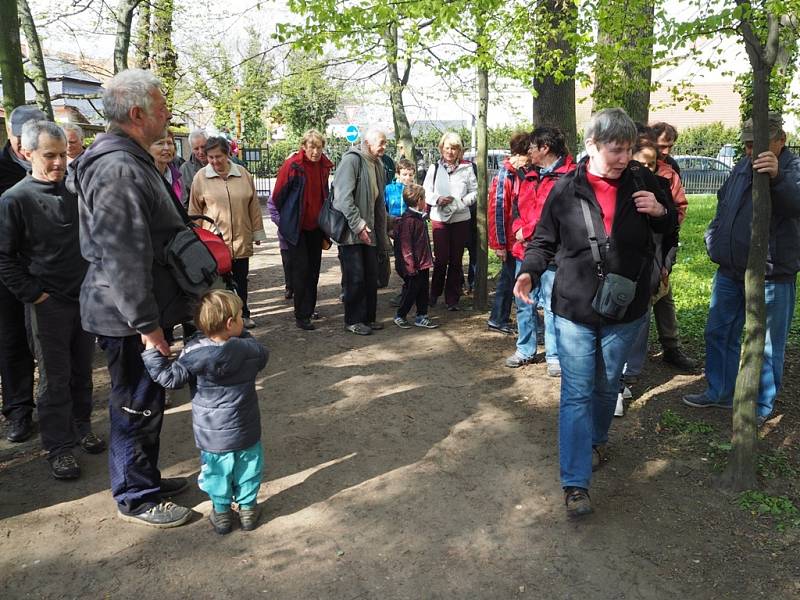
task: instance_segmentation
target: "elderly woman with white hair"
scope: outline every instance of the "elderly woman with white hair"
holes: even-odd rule
[[[585,128],[585,144],[589,159],[582,160],[575,171],[564,176],[548,198],[518,276],[513,293],[524,302],[533,303],[530,294],[557,253],[559,258],[551,299],[562,377],[559,416],[560,473],[568,517],[578,517],[593,512],[588,490],[593,472],[605,459],[605,448],[614,412],[621,375],[628,351],[647,313],[651,294],[650,281],[654,250],[653,234],[673,231],[677,226],[677,214],[650,171],[632,159],[632,147],[637,137],[636,125],[621,108],[612,108],[595,113]]]
[[[462,261],[465,248],[470,236],[470,206],[475,203],[477,196],[477,182],[472,163],[463,159],[464,149],[460,138],[455,132],[445,132],[439,143],[441,159],[429,167],[423,184],[426,192],[426,202],[431,207],[430,214],[433,233],[434,265],[431,283],[430,305],[434,307],[443,291],[448,310],[457,311],[464,280]]]

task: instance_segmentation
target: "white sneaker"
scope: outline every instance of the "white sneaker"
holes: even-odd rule
[[[624,411],[623,394],[621,391],[618,395],[617,401],[614,413],[614,417],[624,417]]]

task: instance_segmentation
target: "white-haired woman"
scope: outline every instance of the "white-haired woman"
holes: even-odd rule
[[[530,294],[558,251],[559,259],[551,299],[562,376],[559,418],[559,448],[561,480],[568,517],[577,517],[593,512],[588,492],[593,469],[601,464],[614,412],[622,370],[630,347],[647,312],[652,289],[650,278],[653,261],[653,233],[666,233],[678,226],[674,206],[668,202],[651,172],[632,160],[632,147],[637,137],[636,125],[621,108],[601,110],[590,119],[585,131],[585,144],[588,155],[573,172],[565,175],[548,199],[518,275],[514,293],[519,299],[532,304]],[[590,242],[590,228],[595,230],[596,242]]]
[[[477,195],[477,182],[472,163],[463,159],[464,149],[460,138],[455,132],[446,132],[439,141],[440,160],[429,167],[423,184],[426,192],[426,202],[431,207],[430,214],[433,233],[434,265],[431,283],[430,305],[435,306],[443,292],[448,310],[458,310],[458,304],[462,291],[464,278],[462,264],[465,247],[470,235],[470,206],[475,203]]]

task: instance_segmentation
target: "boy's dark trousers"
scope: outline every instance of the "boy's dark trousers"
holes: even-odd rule
[[[397,316],[406,318],[412,306],[416,305],[417,311],[417,315],[426,315],[428,310],[429,290],[429,269],[417,271],[416,275],[404,277],[404,283],[401,301],[397,311]]]
[[[11,421],[31,418],[34,407],[33,395],[34,375],[34,361],[30,351],[25,322],[25,307],[4,284],[0,283],[0,377],[2,384],[3,415]]]

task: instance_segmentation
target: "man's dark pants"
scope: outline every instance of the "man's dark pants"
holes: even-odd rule
[[[163,423],[165,390],[151,379],[142,361],[141,354],[144,348],[139,335],[124,337],[112,337],[98,336],[98,341],[106,356],[111,379],[109,465],[112,494],[121,512],[129,514],[139,514],[159,503],[160,475],[158,464],[161,428]]]
[[[363,323],[368,325],[376,320],[377,298],[377,274],[378,269],[376,247],[363,244],[340,245],[340,252],[342,269],[344,294],[345,324],[350,325],[358,323]]]
[[[29,348],[29,342],[25,324],[25,306],[0,282],[0,378],[2,378],[2,391],[3,403],[2,412],[6,419],[14,421],[26,418],[31,418],[34,406],[33,397],[34,365],[33,357]]]
[[[678,325],[675,306],[670,285],[668,292],[653,305],[653,311],[657,328],[660,343],[663,350],[676,350],[679,344],[678,339]]]
[[[293,291],[294,309],[295,318],[299,320],[307,320],[311,318],[316,306],[317,298],[317,292],[321,263],[323,232],[318,228],[310,231],[301,231],[299,237],[297,245],[289,244],[289,252],[291,264],[291,287]]]
[[[40,433],[42,444],[50,459],[69,452],[91,429],[92,391],[92,362],[94,347],[94,336],[84,331],[81,326],[80,309],[78,301],[70,301],[51,296],[42,303],[25,305],[25,311],[39,370],[38,396],[37,401]]]

